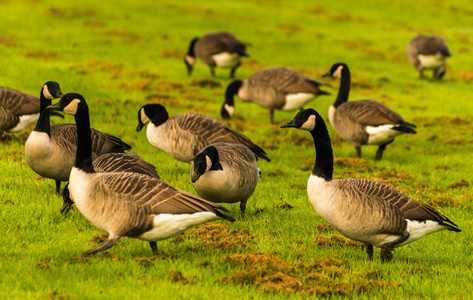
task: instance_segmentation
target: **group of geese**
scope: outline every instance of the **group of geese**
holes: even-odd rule
[[[162,104],[145,104],[138,111],[138,132],[147,124],[147,137],[150,144],[182,162],[190,163],[190,177],[195,190],[204,199],[173,187],[161,180],[155,166],[145,161],[136,154],[126,153],[131,147],[115,136],[90,128],[89,107],[84,97],[76,93],[63,94],[58,83],[49,81],[41,88],[36,126],[25,143],[25,156],[28,166],[41,176],[56,180],[56,194],[60,194],[61,181],[69,181],[63,191],[64,204],[60,212],[67,213],[73,203],[92,224],[109,234],[107,241],[99,247],[86,251],[81,255],[88,255],[109,249],[120,237],[131,237],[148,241],[154,254],[158,253],[156,242],[179,234],[192,226],[219,219],[234,221],[227,209],[215,203],[240,203],[241,216],[244,216],[247,200],[253,194],[259,177],[258,158],[270,161],[265,152],[248,138],[220,121],[198,113],[189,113],[170,116]],[[221,111],[222,118],[230,118],[234,111],[234,94],[245,101],[252,101],[268,109],[273,123],[274,110],[300,110],[293,120],[280,127],[310,131],[314,142],[316,155],[315,164],[307,185],[309,199],[318,214],[344,236],[365,244],[369,261],[373,259],[373,246],[381,248],[381,261],[391,261],[393,249],[415,241],[425,235],[442,230],[461,231],[455,223],[432,208],[409,197],[391,186],[367,179],[333,179],[333,156],[331,142],[324,120],[314,109],[302,109],[315,96],[329,94],[320,89],[324,84],[287,68],[269,68],[256,73],[244,81],[236,80],[229,84]],[[325,75],[340,78],[340,88],[336,100],[329,110],[329,121],[340,136],[353,144],[360,158],[362,145],[379,145],[375,159],[381,159],[384,150],[399,134],[415,132],[415,125],[407,122],[398,114],[379,102],[371,100],[348,101],[350,85],[350,71],[345,63],[336,63]],[[197,57],[209,66],[213,76],[215,67],[231,68],[231,78],[241,63],[240,58],[247,55],[246,45],[228,32],[217,32],[192,40],[184,59],[189,75]],[[434,78],[440,79],[445,73],[445,58],[451,55],[440,37],[421,36],[413,39],[408,48],[409,59],[423,75],[423,69],[434,69]],[[14,90],[2,88],[2,92],[14,105],[15,118],[7,118],[6,97],[0,98],[0,130],[14,132],[25,129],[34,117],[36,99]],[[74,116],[76,124],[50,124],[50,116],[60,112]],[[436,52],[432,38],[440,43]],[[54,98],[61,98],[56,104],[51,105]],[[24,115],[17,113],[23,106]],[[428,48],[428,52],[422,52],[422,47]],[[410,57],[416,52],[417,60]]]

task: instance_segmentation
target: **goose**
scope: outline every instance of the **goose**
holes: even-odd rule
[[[393,249],[413,242],[428,234],[443,230],[461,231],[455,223],[431,207],[409,197],[400,191],[386,184],[366,179],[333,179],[333,156],[330,137],[326,126],[321,116],[314,109],[306,109],[298,113],[293,120],[281,126],[281,128],[294,128],[309,131],[313,137],[316,155],[314,167],[308,181],[307,190],[310,202],[319,215],[341,234],[351,239],[364,243],[369,260],[373,260],[373,246],[381,248],[381,255],[382,261],[391,261]]]
[[[32,95],[26,94],[14,89],[6,87],[0,87],[0,136],[2,136],[4,132],[14,133],[19,132],[36,123],[39,118],[40,112],[40,102],[39,98]]]
[[[278,110],[291,111],[300,109],[310,101],[319,95],[329,95],[330,93],[321,90],[319,86],[326,85],[293,70],[281,67],[274,67],[261,70],[255,73],[246,80],[235,80],[228,85],[225,94],[225,101],[221,110],[221,115],[223,119],[228,119],[233,115],[234,109],[234,95],[238,95],[238,97],[244,101],[248,101],[253,102],[269,110],[270,120],[273,124],[274,114],[274,110]]]
[[[55,180],[56,186],[56,194],[60,195],[60,189],[61,181],[68,181],[70,172],[74,163],[77,138],[77,127],[73,124],[61,124],[50,125],[50,112],[45,108],[50,105],[52,99],[63,95],[57,82],[50,81],[45,83],[41,90],[40,96],[41,110],[39,118],[35,128],[28,138],[25,144],[25,158],[28,165],[31,169],[41,176]],[[116,152],[121,152],[131,149],[130,146],[117,137],[92,129],[92,154],[93,158],[105,153]]]
[[[97,173],[92,164],[92,145],[90,123],[87,103],[82,95],[75,93],[68,93],[56,104],[48,107],[52,110],[58,110],[73,115],[76,121],[78,136],[75,162],[69,178],[69,192],[79,211],[95,226],[109,233],[108,241],[96,248],[83,252],[83,256],[91,255],[109,249],[122,237],[130,237],[149,241],[153,254],[158,254],[156,241],[166,239],[181,233],[190,227],[210,221],[221,219],[232,221],[236,220],[219,211],[229,211],[218,205],[177,189],[159,179],[147,175],[128,172],[122,173],[117,172]]]
[[[210,67],[211,76],[215,77],[214,67],[231,68],[230,74],[230,78],[233,78],[236,70],[241,64],[241,57],[245,57],[249,56],[246,51],[247,44],[240,41],[232,33],[221,31],[219,32],[210,33],[201,37],[197,37],[191,40],[188,51],[184,58],[184,61],[189,75],[191,75],[196,58],[201,59],[204,63]]]
[[[271,161],[266,155],[265,151],[253,143],[249,138],[217,120],[201,114],[195,113],[178,114],[170,117],[165,107],[160,104],[146,104],[139,109],[138,114],[138,125],[135,131],[139,132],[145,124],[149,123],[147,130],[147,138],[151,145],[165,152],[180,161],[190,163],[194,160],[195,156],[204,148],[210,144],[220,142],[233,143],[237,143],[245,145],[259,157],[268,161]]]
[[[418,35],[409,41],[406,52],[409,62],[417,69],[420,75],[420,78],[424,78],[423,71],[426,69],[433,69],[433,79],[442,79],[446,72],[446,59],[450,57],[451,54],[444,39],[439,36],[434,36]]]
[[[221,143],[215,143],[208,146],[198,153],[191,165],[190,172],[191,180],[194,188],[200,196],[207,200],[219,203],[233,203],[240,202],[241,217],[243,217],[246,209],[246,204],[248,199],[253,193],[256,187],[259,175],[259,169],[257,163],[257,158],[251,150],[246,146],[241,144]]]
[[[93,160],[92,162],[94,169],[97,173],[112,172],[129,172],[143,174],[159,179],[160,179],[155,166],[147,162],[135,153],[105,153]],[[63,190],[63,206],[60,210],[61,213],[65,215],[71,209],[73,202],[70,198],[70,194],[68,189],[68,185],[67,183]]]
[[[404,133],[415,134],[416,125],[407,122],[397,113],[393,111],[383,104],[373,100],[362,100],[347,102],[349,94],[351,77],[349,67],[344,63],[336,63],[331,68],[324,76],[340,77],[340,88],[336,100],[329,109],[329,121],[337,133],[345,140],[353,144],[357,152],[358,157],[361,157],[361,145],[379,145],[377,152],[375,156],[375,160],[380,160],[387,145],[393,142],[396,137]]]

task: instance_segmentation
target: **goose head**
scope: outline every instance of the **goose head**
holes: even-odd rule
[[[239,80],[235,80],[228,85],[225,94],[225,101],[221,109],[221,115],[223,119],[228,119],[232,117],[233,116],[234,108],[234,95],[238,95],[239,91],[243,84],[243,81]]]
[[[138,132],[149,122],[153,123],[155,126],[159,126],[165,122],[169,119],[169,115],[166,109],[163,105],[157,104],[147,104],[142,106],[138,112],[138,124],[136,130]]]
[[[314,130],[317,124],[320,120],[320,115],[313,109],[306,109],[299,112],[298,112],[294,119],[285,124],[282,125],[281,128],[296,128],[301,130],[312,131]]]
[[[88,110],[88,108],[84,97],[81,95],[77,93],[67,93],[62,97],[60,101],[53,105],[48,106],[47,109],[50,110],[61,111],[67,114],[73,115],[75,116],[79,111]]]
[[[41,92],[41,98],[43,98],[43,97],[50,100],[61,97],[63,94],[58,83],[53,81],[49,81],[44,84],[42,89]]]
[[[335,63],[330,69],[328,72],[323,75],[323,77],[334,77],[341,78],[343,69],[348,70],[348,66],[344,63]]]
[[[196,59],[195,56],[194,48],[199,38],[197,37],[193,39],[192,39],[189,45],[189,48],[187,53],[184,57],[184,62],[186,66],[188,74],[189,75],[191,75],[193,67],[194,64]]]
[[[217,149],[213,146],[208,146],[200,153],[194,159],[191,171],[191,181],[194,183],[204,174],[210,170],[223,170],[219,160],[219,155]]]

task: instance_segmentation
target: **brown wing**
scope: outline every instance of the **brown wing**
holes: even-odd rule
[[[372,126],[376,126],[388,124],[400,124],[405,123],[403,119],[400,115],[393,111],[383,104],[379,102],[372,100],[361,100],[355,101],[347,102],[341,105],[337,109],[337,113],[344,116],[352,121],[363,125]]]
[[[319,87],[322,83],[310,78],[290,69],[278,67],[276,68],[270,68],[259,71],[253,74],[248,80],[250,86],[260,86],[274,89],[285,94],[298,93],[311,93],[318,94],[320,91]]]
[[[246,49],[246,44],[237,39],[234,35],[227,32],[215,32],[204,36],[200,39],[200,43],[205,50],[209,55],[212,55],[224,52],[237,53],[243,56],[247,56]]]
[[[107,153],[100,156],[93,160],[93,165],[96,172],[129,172],[142,174],[150,176],[155,178],[160,179],[155,166],[147,162],[137,155],[132,153]]]
[[[410,43],[413,47],[416,50],[417,54],[428,55],[433,55],[439,52],[443,55],[447,57],[451,56],[448,48],[445,42],[441,37],[437,36],[418,36],[413,38]]]
[[[5,131],[16,126],[17,125],[19,121],[19,117],[13,114],[7,109],[3,108],[5,107],[0,106],[0,134],[4,131]]]
[[[23,93],[13,89],[5,87],[0,87],[0,107],[3,107],[8,110],[12,114],[18,116],[39,113],[40,109],[40,101],[37,97]]]

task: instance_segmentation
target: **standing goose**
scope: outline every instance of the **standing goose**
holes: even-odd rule
[[[62,95],[59,84],[55,82],[50,81],[45,83],[41,91],[40,98],[41,109],[39,119],[34,130],[28,138],[25,144],[25,155],[26,161],[29,167],[38,174],[47,178],[54,179],[56,183],[56,193],[59,194],[60,190],[61,181],[68,181],[69,177],[74,161],[77,142],[77,127],[73,124],[60,124],[50,125],[50,112],[45,108],[51,104],[51,100]],[[131,149],[131,147],[115,136],[92,129],[92,156],[94,158],[105,153],[116,152],[121,152]]]
[[[373,246],[381,247],[381,257],[384,262],[392,259],[392,250],[415,241],[428,234],[443,230],[461,231],[453,222],[432,208],[407,196],[397,189],[382,183],[366,179],[333,179],[333,156],[330,138],[324,120],[313,108],[299,112],[293,120],[286,124],[281,126],[281,128],[293,127],[310,132],[314,141],[316,153],[315,165],[308,181],[307,189],[310,202],[321,217],[342,234],[347,237],[365,244],[369,260],[373,259]]]
[[[442,79],[446,72],[446,59],[450,57],[451,54],[443,38],[439,36],[432,36],[418,35],[410,40],[406,51],[409,62],[417,69],[420,75],[420,78],[424,78],[423,71],[426,69],[433,69],[433,79]]]
[[[256,187],[259,175],[259,169],[257,163],[257,159],[253,152],[246,146],[241,144],[220,143],[216,143],[208,146],[197,155],[191,165],[190,172],[191,180],[194,187],[198,194],[205,199],[219,203],[223,202],[228,203],[240,202],[241,217],[243,217],[246,209],[246,204],[248,199],[253,193]]]
[[[34,96],[6,87],[0,87],[0,138],[4,132],[10,132],[15,133],[23,130],[36,123],[39,118],[40,112],[40,99]]]
[[[135,131],[140,131],[145,124],[149,122],[147,129],[147,138],[151,145],[165,152],[180,161],[190,163],[194,160],[195,156],[204,148],[210,144],[219,142],[232,143],[238,143],[247,146],[257,156],[268,161],[271,161],[266,155],[265,151],[253,143],[249,138],[217,120],[201,114],[193,113],[180,114],[169,117],[168,113],[165,107],[159,104],[146,104],[139,109],[138,114],[138,125]]]
[[[223,219],[234,221],[232,217],[223,214],[218,210],[227,211],[225,208],[197,197],[173,187],[156,178],[142,174],[113,172],[109,173],[97,173],[92,164],[92,142],[90,136],[90,123],[88,115],[88,107],[83,96],[75,93],[67,93],[54,107],[49,105],[50,109],[63,111],[74,116],[76,121],[78,134],[76,158],[70,175],[69,186],[70,195],[80,212],[97,227],[109,233],[108,241],[99,247],[83,252],[83,256],[97,253],[109,249],[120,237],[130,237],[142,239],[150,242],[153,253],[157,255],[157,248],[156,241],[166,239],[181,233],[192,226],[201,224],[208,221]]]
[[[214,67],[231,68],[230,78],[234,77],[235,70],[241,65],[241,57],[247,57],[248,55],[246,51],[247,44],[240,41],[234,35],[223,31],[220,32],[210,33],[199,38],[197,37],[191,40],[188,51],[184,58],[185,63],[188,71],[188,75],[191,75],[196,58],[201,59],[204,63],[210,67],[211,74],[215,77]]]
[[[106,153],[94,159],[92,163],[95,171],[99,173],[110,172],[129,172],[147,175],[155,178],[160,179],[155,166],[147,162],[137,155],[132,153]],[[63,206],[59,211],[65,215],[71,208],[74,202],[70,198],[70,194],[68,189],[68,185],[67,183],[63,190]]]
[[[333,105],[329,109],[329,121],[338,134],[345,140],[353,144],[357,152],[358,157],[361,157],[361,145],[379,145],[375,158],[375,160],[380,160],[385,149],[388,144],[392,143],[397,136],[406,133],[415,134],[416,125],[407,122],[397,113],[391,110],[385,105],[379,102],[372,100],[361,100],[348,102],[348,98],[350,89],[351,77],[349,69],[347,65],[343,63],[336,63],[331,68],[324,76],[340,77],[340,86],[337,98]]]
[[[238,97],[244,101],[248,101],[253,102],[265,108],[269,109],[270,120],[273,124],[274,114],[274,110],[280,110],[291,111],[301,109],[310,101],[319,95],[328,95],[329,93],[321,90],[320,86],[324,84],[290,69],[279,67],[261,70],[255,73],[246,80],[236,80],[229,84],[226,90],[224,103],[221,110],[221,115],[223,119],[228,119],[233,115],[234,107],[234,95],[238,95]]]

